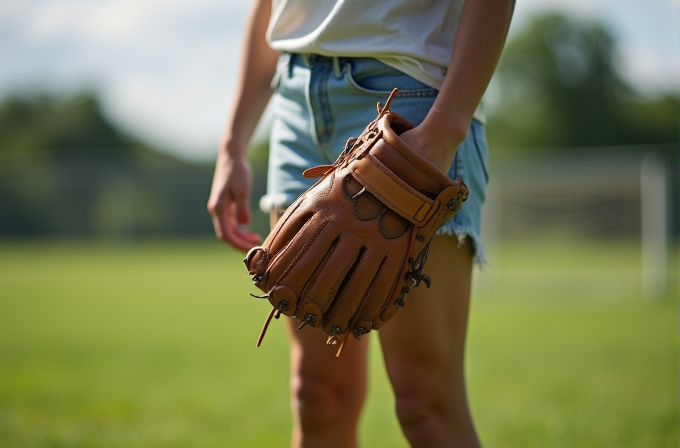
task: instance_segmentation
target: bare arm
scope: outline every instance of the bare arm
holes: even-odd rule
[[[235,93],[224,132],[219,145],[217,161],[208,208],[218,238],[229,243],[238,249],[246,251],[259,243],[259,235],[240,229],[240,225],[250,224],[250,208],[249,203],[252,183],[250,167],[246,159],[247,147],[256,126],[271,96],[270,82],[273,75],[279,53],[268,46],[265,39],[265,33],[271,13],[271,0],[254,0],[251,6],[245,29],[241,58]]]
[[[507,35],[514,6],[514,0],[466,0],[459,19],[452,56],[442,88],[429,113],[420,125],[402,136],[405,141],[446,172],[451,164],[457,147],[464,139],[475,111],[491,79],[500,58]]]

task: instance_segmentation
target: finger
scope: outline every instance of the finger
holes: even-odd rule
[[[218,239],[223,240],[225,239],[225,233],[224,227],[226,223],[226,214],[224,209],[223,204],[218,202],[214,205],[210,203],[208,205],[208,209],[211,219],[215,233]]]
[[[250,207],[250,199],[248,194],[244,192],[235,192],[234,196],[235,204],[234,202],[236,221],[242,225],[246,225],[250,223],[251,216]]]
[[[207,204],[207,209],[211,218],[214,230],[217,238],[222,239],[223,237],[222,224],[221,226],[220,218],[223,213],[223,203],[219,197],[215,199],[212,193]]]
[[[246,252],[253,247],[258,245],[261,243],[260,236],[256,233],[238,227],[231,215],[230,218],[225,224],[223,228],[224,230],[224,236],[223,240],[239,250]]]
[[[220,204],[211,209],[211,215],[214,228],[219,239],[228,243],[238,250],[247,251],[260,243],[260,238],[258,234],[244,229],[240,229],[234,219],[233,212],[234,207],[230,204],[228,205]]]
[[[238,216],[238,204],[234,203],[231,203],[229,218],[228,222],[230,235],[238,242],[238,247],[242,250],[248,250],[254,246],[259,245],[261,242],[260,236],[256,233],[248,230],[244,226],[250,223],[249,206],[247,209],[245,218],[242,222]]]
[[[235,237],[243,242],[244,250],[248,250],[254,246],[261,245],[262,241],[260,236],[258,233],[251,231],[247,229],[237,227],[232,231]]]

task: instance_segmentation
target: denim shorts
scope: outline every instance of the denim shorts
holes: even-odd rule
[[[415,125],[420,124],[432,106],[438,91],[372,58],[327,57],[313,54],[284,54],[280,58],[272,85],[275,90],[270,107],[273,120],[270,141],[267,193],[260,202],[261,208],[266,212],[278,207],[287,207],[317,180],[302,177],[304,169],[320,165],[332,164],[343,149],[347,139],[359,136],[369,122],[377,116],[376,102],[385,102],[393,88],[398,88],[399,92],[392,102],[391,109]],[[480,239],[481,211],[488,179],[487,166],[487,145],[483,123],[473,120],[465,139],[458,148],[448,174],[452,178],[461,177],[469,189],[469,197],[455,217],[440,228],[438,234],[455,235],[461,243],[468,237],[473,241],[477,262],[483,264],[483,250]]]

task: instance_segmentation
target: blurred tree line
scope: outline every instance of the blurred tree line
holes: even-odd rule
[[[104,116],[95,95],[84,94],[65,100],[47,96],[8,96],[0,106],[0,235],[92,235],[125,238],[154,234],[212,234],[212,228],[205,207],[212,177],[212,167],[179,161],[122,132]],[[664,157],[674,178],[674,191],[678,191],[677,150],[680,110],[676,96],[671,92],[651,97],[641,95],[625,82],[616,64],[616,39],[603,24],[552,14],[536,18],[509,41],[491,88],[492,107],[489,112],[487,130],[493,160],[501,161],[507,158],[603,153],[614,160],[624,153],[638,153],[652,149]],[[266,189],[267,139],[256,138],[250,153],[254,176],[253,204],[255,229],[261,233],[267,232],[267,217],[257,211],[257,202]]]
[[[0,236],[15,235],[31,236],[42,235],[62,236],[91,235],[119,238],[156,234],[210,233],[211,226],[205,208],[212,172],[212,167],[184,163],[168,156],[119,130],[103,113],[96,97],[91,94],[83,94],[67,99],[61,99],[44,95],[7,97],[0,106]]]
[[[616,41],[611,31],[602,24],[550,13],[537,18],[508,42],[494,79],[497,108],[491,112],[488,122],[488,135],[491,148],[513,148],[509,155],[563,152],[569,147],[591,152],[587,147],[599,147],[598,151],[621,150],[615,146],[657,145],[669,160],[673,160],[680,127],[680,110],[675,93],[660,94],[655,97],[645,97],[637,92],[622,78],[616,63]]]

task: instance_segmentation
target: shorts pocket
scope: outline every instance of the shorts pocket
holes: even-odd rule
[[[386,65],[374,59],[356,59],[351,62],[344,63],[343,72],[349,85],[357,91],[363,94],[378,97],[385,98],[391,93],[394,88],[399,88],[399,97],[434,97],[438,94],[437,90],[423,83],[396,69]]]

